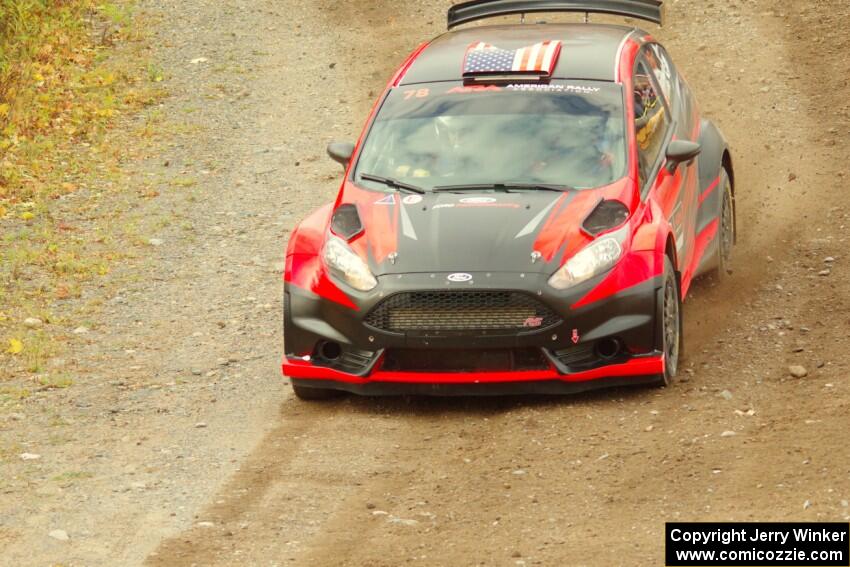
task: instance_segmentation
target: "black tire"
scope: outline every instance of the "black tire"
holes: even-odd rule
[[[332,389],[318,388],[300,385],[292,381],[292,387],[295,394],[298,399],[306,401],[315,401],[326,400],[340,397],[343,394],[337,390]]]
[[[659,385],[666,387],[672,385],[678,374],[683,342],[683,323],[681,293],[678,278],[671,260],[669,256],[665,256],[663,281],[659,294],[657,314],[659,321],[658,329],[661,333],[661,348],[665,358],[665,369],[659,380]]]
[[[734,199],[730,177],[724,167],[721,171],[721,178],[719,188],[722,192],[721,208],[719,213],[718,244],[714,263],[715,267],[711,274],[721,280],[732,272],[732,254],[736,239],[736,220]]]

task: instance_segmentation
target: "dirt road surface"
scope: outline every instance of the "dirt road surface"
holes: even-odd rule
[[[105,299],[104,318],[63,363],[78,377],[72,389],[34,394],[17,414],[0,416],[0,438],[6,451],[40,454],[40,460],[5,459],[0,504],[0,554],[7,565],[354,565],[661,565],[665,520],[848,520],[850,492],[850,273],[849,58],[850,7],[842,0],[668,1],[668,27],[652,31],[665,42],[699,97],[704,112],[724,128],[736,156],[740,237],[734,274],[722,282],[702,281],[685,309],[687,352],[682,381],[669,389],[614,390],[569,398],[491,399],[346,399],[322,404],[299,403],[279,376],[283,248],[293,224],[336,192],[341,171],[323,154],[327,141],[355,138],[372,103],[401,59],[420,42],[443,31],[446,1],[218,0],[140,0],[171,96],[158,111],[182,126],[149,161],[126,163],[127,170],[146,179],[198,178],[193,191],[170,190],[141,208],[143,214],[172,216],[157,236],[162,241],[138,282]],[[792,379],[788,365],[803,365],[809,376]]]

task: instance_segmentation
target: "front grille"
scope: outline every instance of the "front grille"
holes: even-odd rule
[[[390,349],[386,351],[382,366],[382,370],[417,372],[488,372],[544,370],[550,368],[539,348],[517,348],[512,349]]]
[[[399,293],[389,297],[376,306],[366,317],[365,322],[372,327],[384,331],[400,333],[412,332],[499,331],[529,332],[542,330],[558,324],[562,321],[552,310],[532,296],[520,292],[504,291],[427,291]]]

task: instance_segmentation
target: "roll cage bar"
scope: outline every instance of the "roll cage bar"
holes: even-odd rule
[[[556,12],[603,13],[635,18],[662,24],[662,0],[471,0],[452,6],[448,12],[448,29],[480,19],[507,15],[543,12]]]

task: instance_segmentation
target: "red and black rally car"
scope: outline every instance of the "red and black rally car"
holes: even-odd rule
[[[284,313],[285,358],[282,367],[300,398],[317,399],[339,390],[363,394],[487,395],[509,393],[568,393],[606,386],[649,383],[668,384],[676,377],[682,342],[681,303],[696,275],[726,269],[735,238],[734,177],[728,145],[715,125],[701,117],[691,89],[662,46],[640,28],[610,25],[524,23],[456,29],[422,45],[403,63],[376,104],[358,144],[331,143],[328,154],[347,168],[337,200],[313,213],[293,231],[286,254]],[[449,28],[492,16],[541,12],[603,12],[661,23],[660,0],[477,0],[454,5],[449,12]]]

